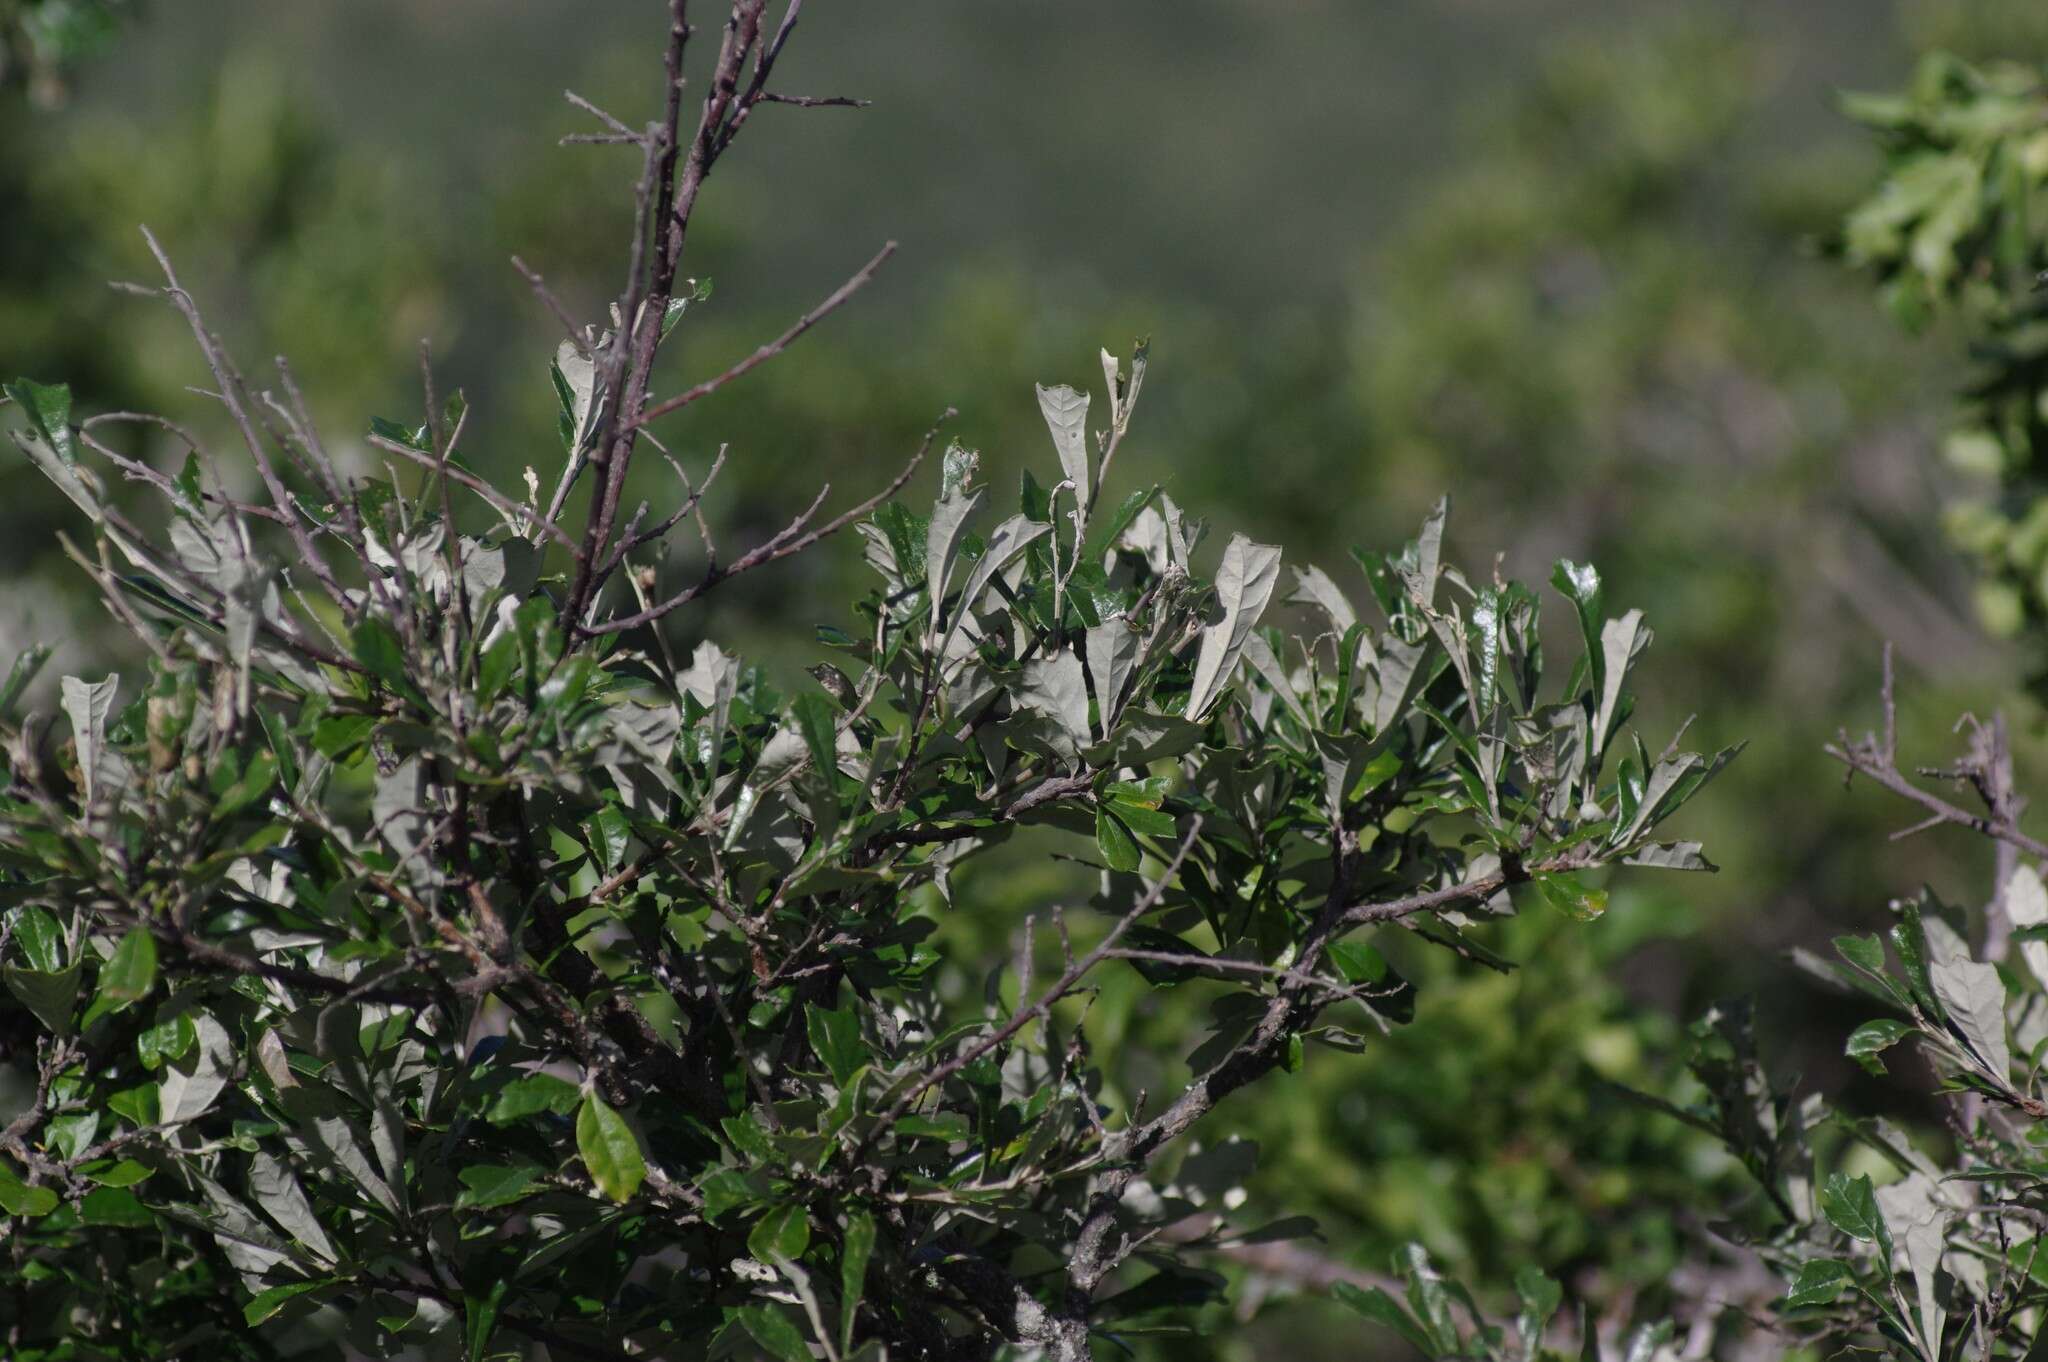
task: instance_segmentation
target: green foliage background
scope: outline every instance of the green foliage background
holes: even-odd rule
[[[1844,795],[1818,744],[1869,712],[1881,639],[1903,650],[1907,738],[1933,741],[1956,708],[1994,704],[2022,664],[1978,629],[1967,578],[1936,527],[1959,477],[1936,457],[1957,375],[1953,336],[1902,336],[1822,247],[1877,174],[1877,153],[1827,99],[1831,87],[1893,88],[1924,49],[2039,59],[2048,29],[2025,4],[1465,4],[1434,6],[878,6],[810,14],[785,84],[875,99],[872,110],[786,111],[713,183],[690,269],[716,282],[670,388],[716,370],[777,330],[891,236],[905,245],[878,285],[782,361],[675,422],[672,447],[694,464],[733,442],[712,517],[735,542],[786,519],[800,483],[875,484],[947,404],[1001,488],[1041,438],[1028,380],[1077,381],[1071,357],[1153,337],[1148,409],[1122,470],[1197,512],[1328,563],[1352,543],[1394,542],[1448,488],[1464,558],[1498,545],[1525,577],[1560,555],[1600,562],[1613,599],[1659,621],[1644,683],[1648,727],[1669,726],[1658,694],[1716,697],[1695,745],[1752,744],[1682,831],[1715,847],[1722,877],[1629,884],[1596,930],[1519,919],[1495,945],[1525,969],[1476,979],[1421,957],[1402,968],[1442,976],[1414,1025],[1358,1057],[1330,1056],[1228,1115],[1266,1150],[1257,1193],[1321,1220],[1330,1258],[1375,1269],[1410,1238],[1483,1283],[1531,1261],[1608,1296],[1658,1292],[1688,1226],[1744,1184],[1700,1139],[1606,1095],[1604,1081],[1682,1095],[1680,1022],[1724,994],[1760,991],[1776,1067],[1883,1103],[1838,1057],[1853,1014],[1796,981],[1783,949],[1880,921],[1884,896],[1923,877],[1964,900],[1984,895],[1979,850],[1938,840],[1884,846],[1888,808]],[[172,409],[201,374],[171,315],[109,293],[103,281],[149,273],[136,223],[150,223],[245,360],[287,352],[330,428],[418,408],[413,347],[426,336],[477,412],[476,461],[552,476],[551,322],[506,262],[519,253],[583,309],[612,290],[628,156],[553,142],[589,124],[555,97],[566,83],[632,121],[646,109],[644,7],[158,4],[58,87],[46,72],[0,110],[0,372],[67,382],[97,408]],[[0,507],[0,644],[64,637],[56,675],[113,648],[48,533],[57,507],[17,472]],[[792,667],[852,543],[735,584],[704,620]],[[1069,869],[1024,849],[982,871],[949,935],[997,952],[1022,911],[1074,882]],[[1351,1327],[1314,1305],[1267,1315],[1215,1355],[1355,1356]],[[1095,1008],[1094,1044],[1184,1033],[1201,1019],[1160,1009],[1133,976]],[[0,30],[32,32],[32,7],[0,5]]]

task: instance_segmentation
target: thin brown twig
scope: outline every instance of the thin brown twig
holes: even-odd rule
[[[541,274],[527,265],[521,257],[515,254],[509,258],[515,270],[524,278],[535,295],[560,323],[569,340],[581,353],[588,348],[588,338],[550,288]]]
[[[332,598],[339,600],[343,592],[313,541],[275,469],[239,395],[239,388],[220,348],[206,327],[194,300],[180,284],[166,251],[146,226],[140,230],[167,281],[163,294],[169,297],[186,320],[220,388],[219,397],[242,436],[275,507],[286,516],[286,524],[305,565]]]
[[[1081,979],[1112,952],[1130,927],[1157,907],[1198,838],[1204,819],[1197,813],[1164,870],[1087,954],[1070,962],[1057,979],[1029,1004],[1018,1008],[1003,1025],[927,1073],[894,1100],[875,1127],[879,1130],[889,1128],[924,1092],[938,1086],[1008,1040],[1031,1021],[1072,992]]]
[[[705,380],[682,393],[645,408],[626,428],[633,429],[702,399],[779,355],[811,328],[842,306],[874,277],[875,272],[896,252],[897,242],[889,241],[859,270],[823,301],[797,319],[787,330],[713,378]]]
[[[524,520],[539,528],[573,553],[579,553],[582,547],[577,540],[534,508],[512,500],[487,482],[472,475],[456,465],[445,463],[424,452],[372,432],[367,438],[370,444],[434,472],[475,493],[506,517],[515,526]]]
[[[873,100],[849,97],[818,97],[783,95],[765,91],[760,97],[760,102],[780,104],[806,108],[835,107],[867,108],[872,106]]]
[[[696,584],[660,603],[628,615],[576,627],[585,638],[622,631],[653,622],[687,604],[732,577],[801,552],[869,514],[896,495],[908,483],[927,454],[937,431],[935,426],[900,473],[883,490],[824,525],[804,533],[804,529],[830,489],[827,483],[809,508],[778,533],[726,567],[711,565]],[[947,417],[955,414],[948,408]]]

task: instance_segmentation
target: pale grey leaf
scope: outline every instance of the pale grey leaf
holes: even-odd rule
[[[1052,527],[1048,524],[1032,521],[1020,514],[1002,521],[991,534],[984,552],[966,578],[955,619],[955,627],[969,615],[995,576],[1012,562],[1031,544],[1049,533]]]
[[[1063,755],[1071,756],[1090,744],[1092,737],[1088,721],[1088,696],[1081,660],[1072,653],[1060,653],[1048,658],[1036,658],[1024,665],[1021,685],[1013,694],[1020,707],[1043,715],[1053,723],[1065,740]]]
[[[1406,714],[1413,695],[1427,679],[1433,669],[1423,666],[1433,647],[1427,640],[1411,644],[1389,634],[1382,642],[1371,685],[1362,694],[1363,709],[1376,735],[1383,734]]]
[[[1998,1084],[2009,1086],[2011,1062],[2006,1032],[2006,990],[1995,966],[1970,959],[1964,944],[1952,931],[1933,930],[1946,925],[1931,917],[1927,921],[1928,969],[1935,995],[1968,1046]]]
[[[331,1265],[339,1258],[323,1226],[315,1214],[297,1177],[283,1162],[267,1151],[260,1151],[250,1160],[248,1188],[259,1207],[300,1246],[310,1251],[323,1262]]]
[[[715,643],[707,640],[699,644],[693,654],[690,666],[677,677],[679,684],[708,711],[695,730],[696,758],[715,778],[731,704],[737,692],[740,664],[720,650]]]
[[[2019,931],[2048,925],[2048,893],[2036,868],[2019,862],[2005,885],[2004,906],[2013,927]],[[2048,988],[2048,941],[2024,940],[2019,943],[2022,958],[2037,981]]]
[[[1065,478],[1073,483],[1077,500],[1085,513],[1091,493],[1091,468],[1087,445],[1086,424],[1090,395],[1064,385],[1049,387],[1039,384],[1036,389],[1041,412],[1053,439]]]
[[[1341,636],[1357,623],[1356,611],[1344,593],[1321,568],[1311,565],[1293,568],[1296,580],[1295,590],[1288,598],[1290,603],[1311,604],[1321,609],[1330,619],[1333,629]]]
[[[1127,708],[1122,716],[1111,739],[1086,750],[1085,755],[1091,764],[1100,768],[1142,767],[1159,760],[1180,756],[1198,746],[1202,733],[1201,727],[1180,717]]]
[[[209,1014],[195,1013],[192,1018],[198,1042],[185,1056],[168,1064],[158,1088],[159,1118],[164,1125],[178,1125],[204,1114],[226,1086],[234,1064],[233,1046],[225,1028]]]
[[[96,524],[101,522],[104,493],[98,479],[81,465],[68,463],[42,440],[18,430],[10,430],[9,434],[34,463],[43,476],[54,484]]]
[[[72,725],[86,803],[92,804],[102,792],[115,787],[118,779],[105,739],[105,730],[118,686],[118,677],[111,674],[98,682],[88,683],[75,676],[63,676],[60,686],[63,708]]]
[[[1303,726],[1313,728],[1313,723],[1298,697],[1294,683],[1280,659],[1274,655],[1264,636],[1255,631],[1246,633],[1242,652],[1244,660],[1265,680],[1272,693]]]
[[[1265,609],[1277,584],[1282,552],[1276,547],[1258,544],[1239,534],[1228,544],[1216,579],[1216,590],[1223,613],[1221,621],[1204,629],[1185,715],[1192,720],[1199,720],[1230,683],[1247,638]]]
[[[1425,608],[1433,606],[1441,565],[1442,538],[1448,513],[1449,499],[1444,496],[1435,506],[1426,520],[1416,542],[1417,564],[1413,572],[1404,572],[1404,581],[1410,597]]]
[[[971,493],[944,497],[936,503],[927,531],[926,567],[931,617],[931,634],[936,639],[943,622],[944,599],[947,593],[967,521],[984,500],[984,491],[977,489]],[[963,614],[968,604],[963,600],[961,607]]]
[[[1712,872],[1718,869],[1704,856],[1702,844],[1696,841],[1650,843],[1636,849],[1623,858],[1625,864],[1648,867],[1701,872]]]
[[[411,857],[426,836],[428,820],[423,809],[422,766],[417,756],[406,759],[389,772],[376,777],[372,798],[373,824],[378,834],[402,859]]]
[[[1652,641],[1652,631],[1644,625],[1641,610],[1631,610],[1619,619],[1610,619],[1603,625],[1601,641],[1605,661],[1603,693],[1600,698],[1593,733],[1597,752],[1604,751],[1611,738],[1620,698],[1632,663]]]
[[[1122,616],[1109,618],[1086,633],[1085,642],[1088,668],[1095,685],[1099,725],[1105,740],[1113,729],[1122,700],[1123,691],[1139,656],[1141,639]]]

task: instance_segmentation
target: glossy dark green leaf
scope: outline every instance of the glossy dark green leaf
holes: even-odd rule
[[[1120,819],[1106,808],[1098,807],[1096,814],[1096,842],[1104,863],[1110,870],[1127,873],[1136,871],[1140,863],[1140,853],[1130,831]]]
[[[836,720],[834,708],[826,698],[814,692],[807,692],[796,697],[792,704],[792,711],[816,771],[830,780],[837,772],[836,741]]]
[[[622,1117],[593,1093],[583,1098],[576,1122],[577,1148],[589,1173],[601,1192],[616,1202],[625,1202],[637,1191],[646,1174],[646,1166],[636,1138]]]
[[[772,1357],[782,1362],[812,1362],[812,1355],[799,1329],[783,1315],[771,1307],[759,1305],[748,1305],[737,1308],[735,1313],[750,1336]]]
[[[27,1185],[3,1163],[0,1163],[0,1209],[10,1215],[30,1220],[50,1214],[60,1203],[57,1193],[49,1187]]]
[[[582,1096],[576,1086],[550,1074],[530,1074],[507,1083],[494,1098],[488,1112],[488,1119],[495,1124],[504,1124],[545,1112],[564,1115],[576,1110]]]
[[[844,1086],[853,1073],[867,1062],[868,1056],[861,1038],[858,1020],[850,1010],[827,1010],[814,1004],[806,1008],[806,1027],[810,1044],[837,1084]]]
[[[1903,1022],[1890,1019],[1880,1019],[1865,1023],[1857,1028],[1848,1039],[1845,1049],[1846,1056],[1856,1059],[1870,1073],[1881,1075],[1886,1072],[1881,1053],[1912,1032],[1912,1028]]]
[[[166,1021],[142,1030],[136,1040],[138,1056],[145,1068],[152,1070],[160,1068],[166,1061],[179,1059],[188,1054],[197,1042],[197,1032],[189,1015],[181,1012]]]
[[[1892,1252],[1891,1235],[1876,1201],[1873,1184],[1867,1175],[1851,1178],[1840,1171],[1830,1176],[1822,1189],[1819,1200],[1821,1210],[1830,1223],[1853,1238],[1878,1244],[1881,1262],[1889,1264]]]
[[[156,943],[148,928],[137,926],[124,935],[110,958],[101,966],[99,976],[99,999],[116,1009],[146,998],[155,986],[158,963]]]
[[[72,399],[68,384],[43,384],[27,378],[19,378],[0,389],[20,407],[28,419],[31,428],[65,464],[75,464],[77,459],[75,438],[70,422]]]
[[[537,1166],[526,1164],[510,1165],[475,1165],[461,1170],[459,1177],[464,1186],[456,1201],[457,1208],[482,1209],[514,1204],[535,1191],[541,1171]]]
[[[102,1186],[86,1194],[79,1204],[80,1219],[85,1224],[104,1227],[148,1229],[156,1223],[156,1218],[131,1191],[121,1187]]]
[[[1409,1312],[1384,1290],[1378,1287],[1361,1288],[1349,1282],[1339,1281],[1331,1286],[1331,1295],[1338,1301],[1369,1320],[1392,1329],[1409,1344],[1426,1355],[1433,1356],[1437,1352],[1428,1334]]]
[[[1849,1264],[1837,1260],[1819,1259],[1802,1264],[1798,1275],[1787,1295],[1785,1308],[1794,1310],[1829,1304],[1854,1284],[1854,1274]]]
[[[22,952],[29,968],[43,972],[57,972],[64,966],[65,933],[55,916],[41,906],[29,905],[15,911],[12,917],[13,942]]]
[[[876,1224],[872,1216],[862,1210],[850,1213],[842,1244],[841,1269],[842,1315],[840,1329],[840,1349],[843,1354],[850,1353],[857,1320],[857,1308],[864,1295],[866,1275],[876,1242]]]
[[[801,1204],[789,1203],[770,1209],[755,1225],[748,1235],[748,1252],[758,1261],[769,1264],[777,1255],[794,1261],[800,1260],[810,1243],[811,1233],[805,1209]]]
[[[482,1362],[494,1334],[502,1306],[511,1286],[509,1278],[501,1277],[482,1292],[466,1292],[464,1298],[464,1332],[468,1362]]]
[[[1540,873],[1531,878],[1540,895],[1547,904],[1575,921],[1592,921],[1605,913],[1608,900],[1606,891],[1588,886],[1579,874],[1572,873]]]
[[[351,632],[352,652],[355,658],[368,672],[399,692],[406,694],[416,693],[403,645],[392,627],[378,616],[365,614]]]
[[[244,1307],[245,1322],[252,1327],[263,1323],[275,1315],[293,1299],[333,1284],[330,1278],[317,1280],[295,1282],[268,1288],[254,1296]]]

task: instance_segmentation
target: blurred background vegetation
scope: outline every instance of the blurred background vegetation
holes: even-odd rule
[[[1460,560],[1541,580],[1556,556],[1597,561],[1617,605],[1642,605],[1655,627],[1647,726],[1700,713],[1693,745],[1751,747],[1688,819],[1724,869],[1719,877],[1619,883],[1609,916],[1590,930],[1534,916],[1495,930],[1514,974],[1402,960],[1428,982],[1416,1022],[1358,1057],[1329,1052],[1228,1114],[1265,1151],[1253,1194],[1321,1222],[1326,1266],[1374,1270],[1406,1239],[1489,1285],[1533,1261],[1598,1301],[1655,1300],[1698,1229],[1744,1182],[1675,1124],[1617,1099],[1608,1082],[1682,1096],[1683,1022],[1723,995],[1759,993],[1774,1068],[1871,1104],[1899,1101],[1839,1059],[1854,1014],[1804,986],[1783,952],[1882,920],[1884,897],[1924,878],[1955,898],[1984,898],[1989,868],[1961,842],[1884,839],[1898,810],[1843,787],[1818,749],[1839,725],[1871,722],[1881,641],[1899,646],[1907,746],[1939,757],[1956,710],[2009,704],[2022,662],[1978,626],[1969,579],[1938,531],[1956,489],[1938,454],[1960,368],[1954,336],[1902,334],[1828,246],[1878,170],[1870,139],[1835,108],[1839,90],[1897,87],[1922,52],[2048,57],[2048,11],[2011,0],[1642,3],[1638,0],[969,5],[896,0],[810,11],[783,69],[789,92],[872,98],[868,110],[771,108],[709,188],[686,269],[716,285],[671,349],[664,392],[716,371],[791,321],[889,238],[904,246],[876,284],[781,361],[661,427],[693,473],[728,441],[733,462],[708,504],[723,545],[746,544],[784,522],[822,476],[848,502],[880,483],[944,406],[1000,487],[1045,454],[1031,380],[1088,382],[1097,349],[1149,334],[1154,366],[1120,476],[1337,571],[1351,544],[1392,545],[1448,490]],[[133,408],[217,425],[176,317],[105,287],[152,273],[136,224],[153,227],[249,372],[289,354],[334,447],[367,468],[368,417],[416,420],[420,338],[472,402],[471,461],[550,480],[559,458],[547,366],[559,329],[507,263],[518,252],[586,319],[619,284],[633,153],[555,143],[593,125],[559,98],[566,85],[637,124],[656,95],[654,5],[158,0],[115,29],[104,3],[0,4],[0,373],[70,383],[84,412]],[[58,640],[68,669],[112,657],[53,538],[63,510],[18,470],[0,507],[0,647]],[[715,632],[791,676],[857,590],[852,543],[728,587],[678,633]],[[1264,1265],[1252,1330],[1198,1344],[1220,1358],[1359,1356],[1356,1324],[1299,1295],[1300,1264]],[[1027,907],[1087,889],[1061,862],[1023,854],[965,884],[943,929],[971,957],[1003,948]],[[1133,973],[1094,1007],[1090,1035],[1118,1082],[1122,1036],[1198,1032],[1200,1018],[1162,1012]],[[2021,710],[2023,762],[2038,770],[2040,715]],[[642,467],[648,499],[675,491]]]

